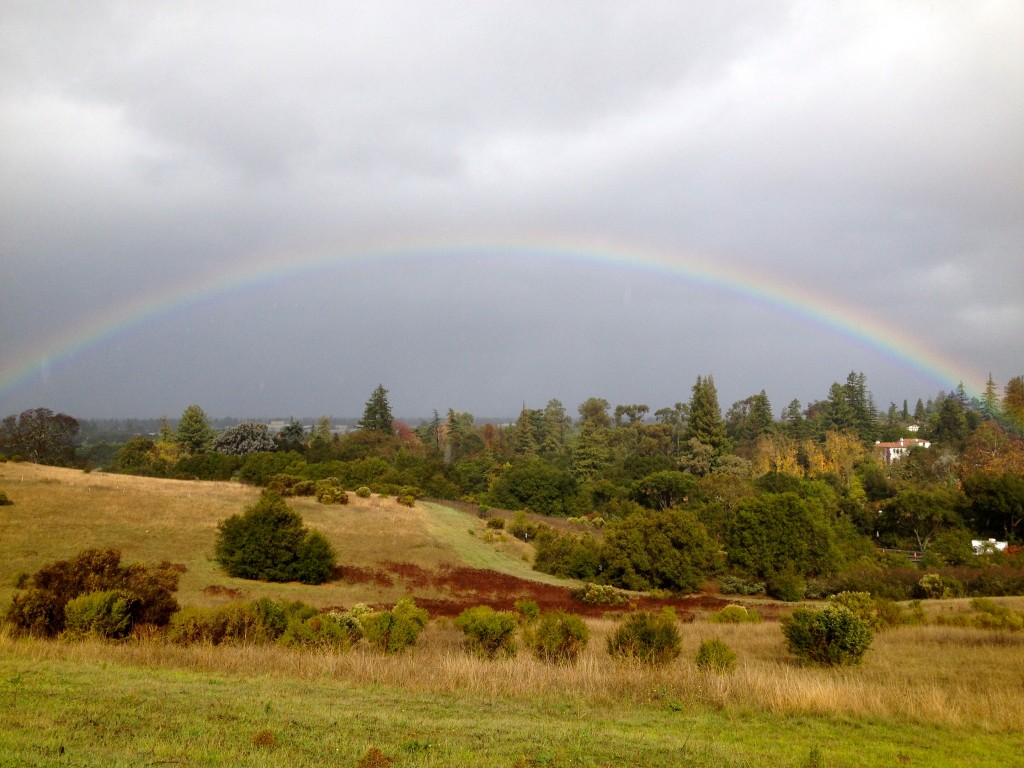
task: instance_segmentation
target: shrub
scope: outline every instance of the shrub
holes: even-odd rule
[[[698,649],[695,659],[696,664],[701,671],[720,673],[731,672],[735,667],[736,655],[725,642],[718,638],[702,641]]]
[[[488,518],[486,525],[487,528],[497,530],[503,530],[505,527],[505,518],[499,517]]]
[[[409,507],[413,507],[415,504],[415,497],[411,495],[401,495],[397,497],[397,503]]]
[[[666,608],[659,614],[640,612],[629,614],[622,623],[607,640],[608,651],[611,656],[651,664],[659,664],[666,663],[676,658],[680,653],[681,637],[676,625],[675,612],[670,608]]]
[[[515,602],[515,607],[522,617],[525,622],[530,623],[537,620],[541,614],[538,605],[534,600],[526,599],[520,599]]]
[[[371,497],[372,493],[371,489],[365,485],[357,488],[355,492],[357,497],[366,499]]]
[[[830,597],[828,602],[845,607],[860,619],[866,622],[873,631],[878,631],[909,622],[900,605],[886,599],[873,597],[869,592],[841,592]]]
[[[915,597],[927,599],[945,599],[963,597],[965,593],[963,584],[957,579],[951,576],[942,576],[936,573],[927,573],[919,581],[915,593]]]
[[[132,596],[130,611],[132,626],[142,623],[165,625],[178,606],[173,596],[182,567],[165,562],[155,566],[136,564],[122,567],[118,550],[86,549],[70,560],[55,561],[43,567],[23,583],[28,589],[15,596],[5,616],[17,633],[46,637],[56,636],[65,629],[67,604],[78,597],[92,593],[119,590]]]
[[[561,611],[542,614],[537,625],[529,634],[528,643],[534,655],[540,660],[553,663],[570,664],[575,662],[588,645],[589,639],[589,628],[579,616]]]
[[[938,624],[958,626],[966,626],[983,629],[1018,631],[1024,629],[1024,612],[1015,612],[1007,607],[996,604],[993,600],[986,598],[974,598],[971,602],[971,607],[973,612],[950,615],[941,615],[935,620]]]
[[[106,590],[82,595],[69,601],[65,607],[65,636],[74,639],[88,637],[95,637],[103,639],[118,639],[126,637],[133,627],[133,608],[138,599],[129,593],[121,590]]]
[[[761,621],[760,615],[754,611],[750,611],[744,606],[736,604],[730,604],[709,617],[709,621],[716,623],[756,623]]]
[[[335,477],[329,477],[316,482],[314,492],[317,499],[321,504],[348,504],[349,500],[346,492],[340,480]]]
[[[318,614],[304,619],[296,618],[289,622],[287,629],[277,642],[281,645],[287,647],[322,650],[341,651],[349,650],[360,639],[361,634],[357,632],[338,615],[332,614]]]
[[[762,595],[766,594],[766,586],[763,582],[753,581],[737,576],[723,576],[719,581],[719,589],[722,594],[757,595]]]
[[[593,583],[587,583],[582,587],[571,590],[570,594],[572,598],[584,603],[592,605],[620,605],[627,602],[627,597],[617,589],[609,585],[601,585]]]
[[[181,610],[172,617],[168,629],[168,639],[174,643],[184,645],[204,644],[217,645],[228,643],[233,644],[243,644],[265,642],[268,638],[260,616],[253,602],[239,602],[210,608],[190,607]]]
[[[471,651],[487,659],[494,659],[501,655],[508,657],[514,656],[516,652],[515,635],[518,624],[515,614],[511,612],[497,611],[488,606],[478,606],[464,610],[455,620],[454,625],[463,631],[467,648]]]
[[[3,489],[0,489],[0,506],[8,506],[13,505],[13,501],[11,500]]]
[[[771,596],[786,602],[796,602],[805,598],[806,584],[802,576],[792,570],[787,570],[770,576],[767,586],[767,593]]]
[[[315,494],[316,484],[312,481],[295,475],[285,474],[278,474],[273,476],[267,481],[266,488],[274,491],[278,493],[283,497],[296,496],[311,496]]]
[[[241,578],[280,582],[287,581],[301,581],[308,584],[319,584],[327,580],[333,572],[335,565],[335,553],[326,538],[305,528],[299,515],[290,509],[279,494],[266,490],[257,502],[240,515],[235,515],[219,523],[215,547],[215,558],[230,576]]]
[[[872,633],[868,623],[858,618],[848,609],[840,605],[830,604],[821,610],[797,609],[782,621],[782,630],[785,637],[788,650],[801,660],[826,666],[855,665],[861,662],[872,641]]]
[[[415,644],[429,617],[427,611],[417,608],[412,598],[403,598],[390,610],[374,612],[363,617],[361,623],[365,637],[371,646],[383,653],[397,653]]]

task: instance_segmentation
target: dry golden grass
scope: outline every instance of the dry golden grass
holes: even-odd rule
[[[0,606],[10,599],[17,574],[33,572],[46,563],[69,557],[87,547],[120,549],[124,562],[157,562],[165,560],[186,565],[177,593],[181,604],[213,605],[236,595],[246,598],[264,596],[303,601],[319,607],[350,606],[356,602],[391,603],[408,594],[400,579],[390,586],[377,582],[353,584],[340,581],[314,587],[292,584],[266,584],[227,577],[212,559],[217,523],[253,504],[260,494],[257,488],[236,483],[164,480],[7,462],[0,464],[0,488],[5,489],[15,505],[0,508]],[[288,499],[288,504],[300,514],[307,525],[324,533],[334,546],[340,565],[371,569],[388,562],[410,563],[430,571],[444,565],[483,567],[546,583],[566,583],[532,571],[523,556],[529,551],[520,541],[485,543],[485,522],[458,511],[422,504],[409,508],[377,495],[364,500],[350,493],[348,505],[321,505],[311,498]],[[416,589],[419,597],[444,597],[426,586]]]
[[[798,666],[787,654],[778,624],[714,625],[702,621],[681,625],[683,653],[678,660],[662,668],[617,662],[606,654],[605,641],[615,622],[608,620],[591,620],[592,643],[575,666],[545,665],[522,651],[512,659],[487,662],[463,650],[460,633],[447,619],[432,622],[415,648],[405,654],[384,657],[361,646],[347,654],[296,652],[269,646],[179,647],[165,644],[158,638],[119,644],[16,641],[0,636],[0,654],[18,645],[18,655],[40,660],[100,661],[145,667],[176,668],[211,674],[339,680],[357,686],[386,686],[427,693],[456,694],[526,701],[583,701],[599,706],[658,704],[692,710],[714,709],[740,715],[757,711],[778,716],[818,716],[928,724],[988,733],[1015,733],[1024,721],[1024,635],[946,627],[907,627],[878,634],[862,666],[840,670]],[[719,636],[739,655],[735,673],[725,675],[701,672],[693,661],[701,640]]]

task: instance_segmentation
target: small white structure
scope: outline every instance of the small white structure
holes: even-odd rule
[[[903,457],[913,448],[930,448],[930,441],[917,438],[901,438],[895,442],[887,442],[875,441],[875,448],[880,452],[885,463],[888,464]]]
[[[991,554],[997,551],[1002,552],[1007,548],[1007,542],[1001,542],[992,538],[985,540],[972,540],[971,544],[975,555]]]

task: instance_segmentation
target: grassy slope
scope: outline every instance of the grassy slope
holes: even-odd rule
[[[15,574],[33,571],[45,563],[72,555],[86,547],[120,548],[124,562],[181,562],[188,568],[180,583],[179,600],[187,605],[212,602],[203,590],[211,585],[237,590],[247,596],[269,595],[298,599],[320,606],[393,601],[404,594],[398,586],[392,589],[371,583],[349,585],[341,582],[319,586],[257,584],[225,576],[211,559],[217,523],[255,501],[259,490],[238,484],[164,480],[93,473],[26,464],[0,463],[0,484],[16,504],[0,510],[0,605],[11,599]],[[326,533],[337,551],[340,564],[372,568],[383,562],[406,562],[430,569],[446,564],[485,568],[550,583],[565,583],[532,571],[522,556],[529,550],[518,542],[486,543],[484,522],[454,509],[423,503],[412,509],[398,505],[393,499],[359,499],[352,494],[349,506],[324,506],[308,498],[289,500],[308,525]]]
[[[180,649],[159,645],[106,645],[0,640],[0,765],[135,765],[139,764],[352,765],[371,747],[378,747],[402,766],[474,764],[487,766],[652,765],[1003,766],[1019,758],[1020,682],[1024,677],[1024,655],[1019,635],[931,627],[900,630],[879,636],[863,667],[839,672],[800,668],[787,660],[777,625],[716,626],[700,621],[684,626],[684,657],[664,670],[622,669],[602,651],[611,622],[591,622],[596,635],[580,668],[555,670],[525,657],[496,664],[467,659],[449,622],[433,622],[420,648],[398,659],[382,659],[362,650],[343,656],[296,655],[279,649]],[[10,598],[12,576],[88,546],[118,546],[127,560],[185,562],[180,599],[185,603],[213,601],[202,589],[213,584],[239,589],[247,595],[279,595],[327,606],[400,597],[377,585],[261,585],[225,578],[209,559],[217,522],[255,500],[258,491],[240,485],[163,481],[0,463],[0,484],[16,503],[0,510],[0,606]],[[483,524],[473,517],[425,504],[411,510],[376,498],[344,507],[323,507],[308,499],[294,502],[309,524],[327,533],[344,562],[368,568],[381,561],[403,561],[429,568],[444,563],[463,563],[529,576],[515,541],[505,556],[483,540]],[[736,675],[706,678],[692,664],[693,653],[702,638],[721,635],[741,657]],[[276,747],[255,747],[252,738],[266,728],[274,734]],[[808,759],[813,748],[821,750],[821,762]]]

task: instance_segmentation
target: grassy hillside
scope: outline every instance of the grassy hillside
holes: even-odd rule
[[[212,559],[217,523],[256,501],[260,490],[235,483],[192,482],[95,473],[21,463],[1,463],[0,484],[15,504],[0,510],[0,605],[13,595],[13,583],[18,573],[31,573],[47,562],[71,556],[85,547],[118,548],[125,562],[166,560],[185,565],[178,596],[183,604],[204,604],[221,601],[227,596],[282,596],[320,606],[391,602],[408,593],[412,574],[417,596],[443,596],[424,575],[454,567],[482,568],[523,579],[553,584],[565,582],[531,571],[528,546],[510,537],[486,542],[484,521],[453,509],[425,503],[409,508],[385,498],[360,499],[351,493],[349,505],[322,505],[309,498],[289,499],[289,504],[302,515],[307,525],[324,533],[334,546],[346,577],[322,586],[260,584],[226,576]]]
[[[298,652],[272,646],[178,647],[153,634],[118,643],[46,641],[12,637],[0,627],[0,765],[128,766],[141,764],[419,766],[475,765],[481,768],[551,766],[782,766],[800,768],[871,766],[1006,766],[1019,759],[1019,725],[1024,719],[1024,633],[943,626],[906,626],[878,634],[862,666],[838,670],[800,666],[787,654],[777,622],[719,626],[697,611],[693,621],[681,624],[682,656],[667,666],[652,669],[615,661],[605,652],[614,619],[589,617],[592,640],[577,666],[546,665],[525,653],[493,663],[468,655],[446,609],[499,598],[508,602],[528,585],[544,596],[565,590],[534,581],[519,541],[487,541],[482,520],[428,503],[409,509],[384,499],[356,500],[346,507],[326,507],[304,498],[293,503],[310,525],[326,533],[344,565],[341,579],[322,586],[271,585],[226,578],[211,560],[216,523],[256,500],[258,490],[234,484],[196,483],[125,477],[17,464],[0,464],[0,483],[15,505],[0,508],[0,605],[8,602],[15,576],[90,546],[120,548],[126,561],[173,561],[186,565],[178,598],[185,604],[222,602],[237,596],[282,596],[322,606],[391,601],[412,593],[434,616],[414,650],[384,658],[363,645],[346,654]],[[702,640],[720,636],[739,656],[734,674],[720,676],[698,670],[693,658]],[[928,613],[963,611],[969,601],[933,601]],[[1020,611],[1024,597],[999,600]]]

